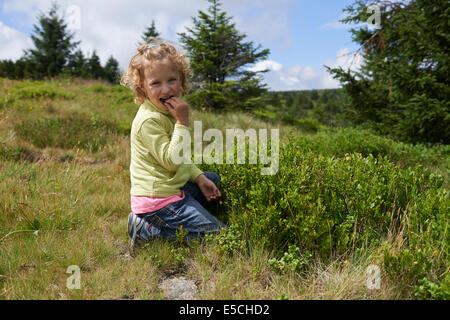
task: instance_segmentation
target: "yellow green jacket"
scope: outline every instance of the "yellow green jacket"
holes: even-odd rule
[[[175,119],[169,111],[163,111],[146,99],[139,109],[133,121],[130,136],[131,148],[130,171],[131,188],[130,193],[133,196],[165,197],[176,195],[181,195],[180,188],[184,186],[188,180],[192,182],[203,172],[193,164],[175,164],[172,160],[171,154],[173,153],[177,145],[182,142],[182,130],[190,130],[190,128],[180,124],[177,124]]]

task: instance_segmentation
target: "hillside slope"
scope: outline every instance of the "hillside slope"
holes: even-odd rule
[[[256,129],[279,129],[280,147],[278,174],[271,176],[260,175],[261,164],[200,164],[200,169],[217,171],[222,176],[221,189],[224,198],[208,207],[230,227],[216,236],[207,237],[204,242],[155,241],[132,253],[127,250],[126,218],[129,212],[129,130],[137,108],[128,89],[99,82],[71,79],[40,82],[15,81],[0,79],[0,297],[4,299],[161,299],[165,296],[158,283],[167,278],[178,274],[195,281],[198,299],[449,299],[448,252],[449,193],[448,182],[450,148],[446,146],[415,146],[376,136],[369,131],[357,128],[333,129],[321,126],[314,132],[276,121],[265,122],[257,115],[240,113],[218,114],[192,109],[190,121],[201,121],[203,131],[216,127],[224,133],[227,128]],[[78,266],[81,276],[80,289],[68,289],[69,266]],[[379,287],[369,286],[367,280],[379,271]]]

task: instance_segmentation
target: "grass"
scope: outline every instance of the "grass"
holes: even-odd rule
[[[282,272],[271,267],[268,260],[278,257],[278,253],[254,244],[245,249],[223,250],[216,237],[183,245],[173,242],[157,240],[130,254],[127,248],[126,224],[129,211],[129,138],[127,134],[137,109],[126,90],[100,82],[67,79],[44,82],[23,82],[0,79],[0,299],[164,299],[164,293],[157,287],[163,278],[180,273],[196,281],[199,299],[387,299],[406,298],[399,295],[394,283],[383,273],[380,290],[369,290],[366,285],[368,265],[383,265],[383,253],[376,249],[342,256],[327,262],[315,259],[300,271],[287,270]],[[250,114],[214,114],[192,109],[190,121],[202,120],[203,130],[210,128],[280,128],[281,143],[289,143],[293,136],[323,155],[330,151],[326,144],[339,148],[338,142],[343,136],[355,142],[355,149],[361,144],[356,131],[339,132],[341,137],[319,132],[315,141],[309,132],[299,132],[297,127],[273,122],[269,124]],[[448,159],[438,160],[441,155],[448,155],[448,148],[420,149],[409,146],[401,147],[390,141],[380,140],[377,148],[405,165],[425,164],[448,175]],[[68,277],[67,268],[72,265],[80,266],[82,287],[78,290],[69,290],[66,285]],[[95,146],[91,141],[100,135],[104,139]],[[342,155],[353,150],[338,150]]]

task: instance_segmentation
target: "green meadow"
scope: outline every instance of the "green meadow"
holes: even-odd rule
[[[216,128],[225,133],[226,128],[279,129],[280,143],[279,170],[275,176],[260,175],[261,164],[200,164],[200,169],[217,171],[222,179],[219,185],[223,198],[209,205],[208,209],[227,224],[228,228],[201,241],[182,242],[182,229],[178,240],[170,241],[157,240],[131,252],[127,248],[127,217],[130,211],[129,159],[130,155],[129,132],[137,108],[128,89],[104,82],[73,79],[46,81],[15,81],[0,78],[0,299],[165,299],[164,292],[157,286],[167,277],[182,275],[196,282],[198,299],[450,299],[448,228],[450,215],[449,188],[450,147],[446,145],[412,145],[376,135],[368,129],[331,127],[300,120],[285,122],[266,117],[269,111],[220,113],[191,109],[190,121],[201,120],[203,129]],[[68,289],[68,268],[73,265],[80,267],[80,289]]]

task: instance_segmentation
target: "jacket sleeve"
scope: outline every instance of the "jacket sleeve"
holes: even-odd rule
[[[191,173],[190,182],[192,182],[194,183],[197,177],[203,173],[203,171],[198,168],[195,164],[191,164]]]
[[[177,171],[178,167],[183,163],[174,163],[173,158],[174,152],[181,150],[177,146],[184,141],[183,137],[189,132],[189,128],[180,124],[175,124],[173,133],[171,138],[158,119],[150,118],[142,123],[138,134],[143,144],[148,150],[149,154],[163,167],[170,171]],[[195,175],[191,169],[191,178]],[[190,138],[189,140],[189,149],[190,147]]]

